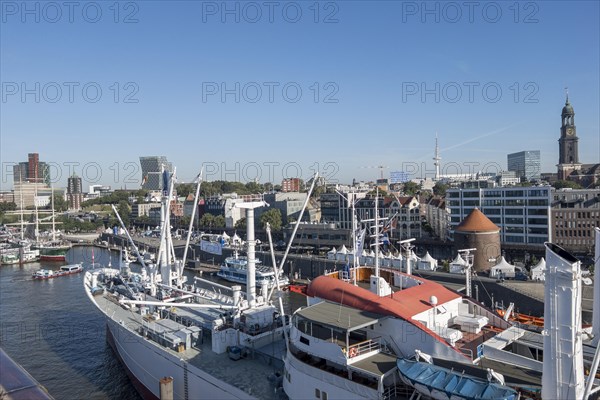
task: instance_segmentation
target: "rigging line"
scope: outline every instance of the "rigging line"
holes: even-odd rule
[[[477,279],[481,284],[481,285],[488,296],[488,297],[491,301],[493,300],[491,296],[487,290],[485,286],[481,280],[479,276],[480,275],[475,274],[475,275]],[[492,304],[492,309],[494,308],[494,304]]]

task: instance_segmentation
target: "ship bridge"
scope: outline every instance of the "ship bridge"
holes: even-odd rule
[[[397,383],[397,356],[391,353],[377,328],[381,322],[391,317],[326,301],[298,310],[293,317],[293,325],[290,335],[291,344],[290,353],[295,358],[288,360],[297,368],[309,373],[309,366],[327,374],[332,381],[339,381],[339,385],[345,386],[349,384],[382,393],[387,390],[396,390]],[[301,362],[307,367],[301,367]]]

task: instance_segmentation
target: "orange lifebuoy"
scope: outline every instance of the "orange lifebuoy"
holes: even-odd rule
[[[358,355],[358,352],[356,347],[352,347],[351,349],[350,347],[349,354],[350,358],[352,358]]]

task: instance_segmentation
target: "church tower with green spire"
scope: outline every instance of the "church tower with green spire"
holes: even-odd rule
[[[565,106],[563,107],[561,115],[562,120],[562,124],[560,129],[561,133],[559,140],[559,151],[558,176],[559,180],[564,180],[575,171],[581,169],[578,156],[578,139],[574,119],[575,114],[572,106],[569,101],[568,94],[567,92]]]

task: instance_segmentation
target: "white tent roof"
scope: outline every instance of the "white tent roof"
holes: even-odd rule
[[[465,260],[459,255],[461,254],[457,254],[456,258],[452,261],[452,264],[462,265],[467,266],[467,264]]]
[[[545,270],[546,266],[546,263],[544,258],[542,257],[540,261],[533,267],[531,268],[532,272],[534,270]]]
[[[338,253],[343,254],[347,254],[348,252],[348,251],[345,245],[342,245],[342,246],[338,252]]]
[[[237,235],[237,234],[236,232],[232,238],[233,241],[236,242],[241,242],[241,237]]]
[[[231,237],[224,231],[222,235],[221,235],[224,239],[228,239]]]
[[[336,248],[334,247],[327,253],[330,254],[336,254],[337,252]]]
[[[422,259],[421,257],[421,261],[425,262],[436,263],[437,263],[437,260],[432,257],[427,251],[426,254]]]
[[[493,267],[491,268],[498,269],[506,269],[508,268],[513,269],[516,267],[513,265],[508,263],[503,256],[502,256],[499,262]]]
[[[373,257],[375,256],[375,252],[372,250],[370,250],[367,254],[369,255],[367,256]]]
[[[394,258],[398,260],[403,260],[404,258],[399,252]]]

